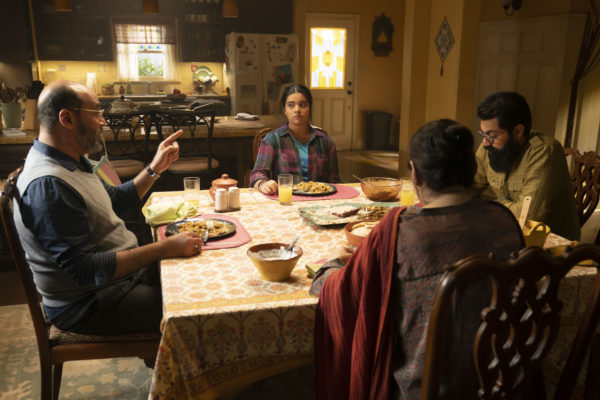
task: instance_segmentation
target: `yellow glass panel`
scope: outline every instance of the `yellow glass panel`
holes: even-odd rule
[[[347,33],[345,28],[311,28],[311,41],[310,54],[311,58],[310,69],[310,88],[325,89],[344,89],[345,63],[345,53]]]

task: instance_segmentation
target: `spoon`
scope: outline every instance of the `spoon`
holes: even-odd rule
[[[358,181],[362,182],[362,178],[359,177],[353,174],[352,176],[358,180]]]
[[[531,202],[531,196],[525,196],[523,201],[521,213],[519,219],[519,224],[522,230],[525,225],[527,218]]]
[[[295,243],[299,240],[299,236],[298,234],[288,247],[286,247],[285,251],[287,252],[291,252],[293,250]]]

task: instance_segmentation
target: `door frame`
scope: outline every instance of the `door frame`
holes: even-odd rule
[[[352,87],[353,93],[351,102],[352,106],[352,130],[350,133],[350,150],[354,149],[358,127],[360,123],[359,113],[356,110],[356,99],[359,93],[358,69],[359,47],[359,30],[360,16],[356,14],[320,13],[307,13],[305,19],[305,24],[304,28],[305,32],[304,61],[304,85],[309,87],[310,59],[310,27],[309,23],[311,19],[320,19],[318,18],[328,19],[351,20],[355,26],[353,42],[348,41],[346,45],[354,47]]]

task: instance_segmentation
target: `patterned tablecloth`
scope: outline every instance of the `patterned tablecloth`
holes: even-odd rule
[[[253,190],[241,189],[241,211],[227,213],[240,221],[252,237],[252,241],[237,248],[204,251],[196,257],[165,260],[161,262],[161,275],[164,315],[162,330],[163,334],[153,375],[149,399],[214,398],[231,394],[251,382],[312,362],[314,314],[317,298],[310,296],[307,291],[311,281],[307,276],[305,265],[324,258],[337,246],[345,243],[343,228],[322,228],[306,221],[298,214],[298,207],[307,203],[297,203],[284,207]],[[250,246],[266,242],[290,242],[296,235],[300,235],[299,245],[304,252],[289,280],[280,283],[263,281],[245,253]],[[582,312],[583,300],[590,289],[592,279],[584,269],[575,272],[564,289],[565,309],[565,320],[574,323]],[[159,202],[182,201],[183,192],[154,192],[145,206]],[[558,339],[562,349],[553,352],[552,366],[559,366],[565,362],[564,349],[568,344],[568,337]],[[213,214],[214,210],[207,192],[203,192],[199,213]],[[551,233],[546,245],[558,245],[568,243]],[[312,205],[334,204],[345,200],[320,200]],[[372,203],[362,195],[352,201]]]

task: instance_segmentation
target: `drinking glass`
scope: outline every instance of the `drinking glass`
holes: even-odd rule
[[[415,191],[414,187],[410,178],[402,178],[402,186],[400,194],[400,203],[405,206],[409,206],[415,204]]]
[[[293,176],[290,174],[279,174],[278,177],[278,195],[279,203],[283,205],[291,205],[292,201],[293,181]]]
[[[200,177],[186,177],[183,179],[184,185],[184,198],[187,203],[194,205],[199,205],[200,193]]]

